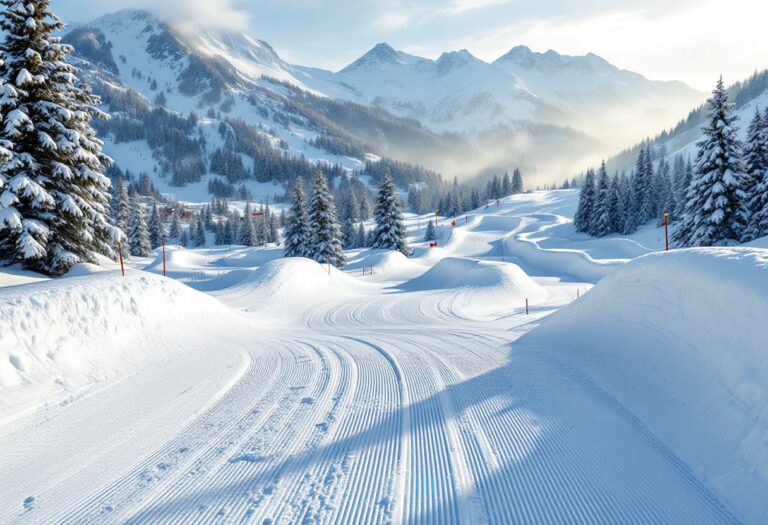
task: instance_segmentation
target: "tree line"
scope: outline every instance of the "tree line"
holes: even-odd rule
[[[733,245],[768,235],[768,112],[757,109],[749,125],[745,144],[738,137],[737,119],[721,77],[707,103],[707,118],[702,138],[698,143],[695,161],[677,154],[671,167],[664,153],[654,167],[649,144],[641,147],[635,166],[629,176],[622,174],[609,177],[603,163],[597,172],[588,169],[581,186],[578,206],[574,220],[576,230],[595,236],[603,236],[613,233],[630,234],[653,219],[661,223],[665,212],[674,227],[673,241],[677,247]]]

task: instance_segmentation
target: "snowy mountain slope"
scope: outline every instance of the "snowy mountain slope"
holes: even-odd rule
[[[205,190],[207,159],[217,149],[228,145],[219,132],[226,121],[236,121],[248,128],[249,140],[260,142],[261,153],[246,155],[243,160],[247,169],[263,163],[258,156],[270,149],[271,162],[281,163],[280,155],[286,154],[301,163],[340,166],[347,170],[362,170],[365,162],[391,150],[404,160],[416,161],[416,151],[433,150],[436,156],[443,152],[469,152],[468,144],[460,145],[455,137],[445,139],[413,122],[400,119],[377,110],[342,102],[335,102],[296,80],[309,75],[282,61],[267,44],[239,34],[219,33],[184,34],[143,11],[121,11],[80,26],[65,36],[65,41],[76,47],[76,63],[93,81],[93,85],[120,121],[104,125],[106,151],[115,157],[119,168],[151,174],[158,186],[167,188],[167,180],[174,179],[176,185],[202,181],[203,189],[171,191],[181,198],[207,199]],[[188,119],[192,113],[207,115],[181,127],[184,137],[181,145],[166,146],[181,139],[173,136],[149,137],[154,132],[165,129],[165,123],[148,130],[124,120],[125,114],[136,123],[145,121],[160,105]],[[355,150],[354,156],[314,145],[318,137],[328,137]],[[253,173],[258,183],[270,182],[269,175]],[[249,180],[237,182],[255,191],[260,189]],[[132,133],[118,133],[114,127],[132,126]],[[188,170],[191,165],[195,171],[177,177],[173,170]],[[256,198],[275,197],[259,193]],[[343,119],[326,116],[332,112]],[[316,94],[308,100],[305,95]]]
[[[292,65],[281,59],[269,44],[244,34],[219,31],[183,32],[142,11],[121,11],[79,26],[65,37],[94,68],[113,74],[116,79],[154,103],[161,98],[164,106],[177,112],[207,114],[213,111],[275,132],[278,139],[288,143],[291,156],[318,156],[307,144],[322,134],[340,135],[344,141],[365,143],[369,152],[427,166],[448,176],[471,176],[489,168],[499,170],[523,165],[533,177],[537,171],[550,177],[572,171],[568,166],[605,151],[607,140],[615,150],[639,139],[632,127],[617,125],[614,109],[620,105],[644,129],[657,129],[681,116],[673,111],[700,101],[701,95],[680,84],[651,82],[636,74],[619,70],[597,57],[565,57],[551,51],[542,55],[517,49],[490,65],[463,51],[445,53],[436,60],[415,57],[381,44],[338,73]],[[327,104],[343,105],[360,125],[331,127],[328,119],[314,120],[311,114],[328,115],[334,113]],[[552,163],[551,147],[561,152],[559,162]],[[365,134],[359,132],[373,116],[374,123]],[[401,117],[396,130],[388,129],[387,122],[396,120]],[[300,93],[309,93],[315,98],[305,100]]]

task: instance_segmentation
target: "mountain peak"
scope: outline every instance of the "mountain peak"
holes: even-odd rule
[[[377,44],[360,58],[343,69],[341,72],[344,73],[362,69],[369,70],[385,70],[395,66],[402,65],[408,63],[406,59],[407,55],[394,49],[394,48],[387,43],[383,42]]]
[[[467,49],[463,49],[458,51],[444,52],[436,61],[439,73],[442,75],[463,67],[468,64],[481,61],[473,55]]]

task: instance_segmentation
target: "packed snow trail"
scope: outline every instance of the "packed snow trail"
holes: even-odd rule
[[[617,399],[552,354],[531,351],[516,342],[550,313],[572,302],[585,285],[544,278],[531,279],[483,250],[499,241],[484,235],[474,239],[468,226],[461,258],[426,254],[427,264],[420,269],[395,262],[375,275],[362,277],[352,264],[346,273],[303,260],[274,261],[253,269],[222,271],[225,264],[206,261],[193,271],[211,275],[197,285],[243,313],[241,323],[225,334],[202,331],[189,356],[176,348],[153,373],[135,374],[66,406],[50,408],[0,427],[0,523],[543,523],[736,523],[740,522],[676,454]],[[443,273],[462,267],[476,280],[442,288]],[[523,299],[536,296],[528,316],[524,315]]]

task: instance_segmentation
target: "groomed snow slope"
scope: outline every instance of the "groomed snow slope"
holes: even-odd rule
[[[271,261],[279,250],[249,248],[180,250],[169,253],[169,274],[188,282],[197,292],[156,276],[130,271],[125,281],[114,272],[91,273],[83,267],[81,277],[0,289],[0,298],[18,297],[19,305],[43,331],[49,311],[24,301],[39,294],[73,288],[72,304],[81,304],[84,287],[97,297],[110,290],[103,312],[120,314],[125,327],[113,331],[91,322],[91,337],[56,328],[81,343],[89,355],[119,339],[133,342],[139,360],[132,372],[63,404],[51,404],[0,426],[0,523],[304,523],[542,524],[583,523],[765,523],[765,392],[759,383],[767,371],[758,352],[766,336],[758,318],[765,312],[766,250],[695,251],[649,256],[626,264],[626,254],[657,243],[657,231],[645,230],[634,237],[591,240],[574,233],[567,220],[575,192],[547,192],[513,197],[475,213],[453,229],[443,226],[438,250],[415,241],[416,256],[409,259],[372,250],[350,251],[351,268],[341,271],[303,259]],[[591,286],[555,272],[558,267],[518,258],[501,247],[527,234],[536,239],[538,257],[547,262],[559,248],[591,253],[592,260],[616,259],[616,269],[579,300],[575,299]],[[154,317],[137,319],[120,305],[125,292]],[[424,235],[416,217],[408,221],[415,240]],[[716,301],[738,297],[742,304],[729,310]],[[159,272],[157,261],[134,259],[152,272]],[[44,339],[39,347],[56,348],[57,340]],[[523,298],[531,296],[530,315],[525,315]],[[375,274],[361,274],[364,265],[374,266]],[[187,313],[174,319],[172,305]],[[740,335],[729,341],[727,329]]]
[[[582,381],[594,384],[599,393],[638,418],[689,465],[693,474],[720,493],[731,507],[746,510],[742,516],[752,523],[768,523],[768,418],[768,329],[765,319],[768,308],[768,250],[744,248],[688,249],[640,257],[604,279],[579,301],[552,316],[519,342],[534,352],[545,350],[576,370]]]

